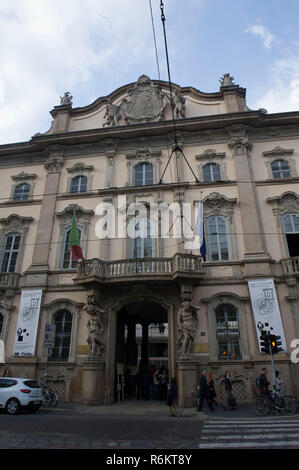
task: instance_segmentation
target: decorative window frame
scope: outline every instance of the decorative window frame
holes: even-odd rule
[[[15,271],[16,273],[21,272],[21,269],[26,241],[27,234],[29,229],[29,225],[34,219],[31,217],[22,217],[16,214],[12,214],[6,218],[0,219],[0,223],[3,227],[0,231],[0,245],[1,249],[0,256],[0,262],[2,259],[4,245],[6,237],[10,234],[19,233],[21,236],[18,254],[16,262]]]
[[[273,149],[269,151],[264,151],[262,155],[268,159],[265,162],[266,167],[268,176],[268,179],[275,180],[275,181],[284,180],[291,177],[297,177],[298,175],[296,169],[296,165],[295,158],[291,158],[294,152],[294,149],[285,149],[278,146]],[[287,162],[289,166],[291,175],[290,177],[282,178],[274,178],[272,170],[272,164],[278,160],[283,160]]]
[[[22,172],[17,175],[11,177],[14,182],[14,183],[11,188],[10,201],[14,202],[15,203],[27,201],[32,201],[35,184],[34,180],[38,177],[37,176],[36,174],[30,174],[23,172]],[[20,184],[21,184],[24,183],[28,184],[30,189],[29,190],[28,198],[25,200],[15,200],[13,199],[16,187]]]
[[[200,155],[195,156],[195,158],[199,163],[197,166],[199,178],[200,181],[204,182],[203,171],[203,167],[208,163],[214,163],[219,165],[221,181],[227,180],[226,164],[224,160],[225,156],[226,156],[225,152],[221,153],[216,152],[214,149],[207,149]],[[209,181],[208,183],[215,183],[219,181]]]
[[[78,194],[84,194],[91,191],[93,175],[90,173],[94,170],[94,166],[90,165],[91,166],[86,166],[85,164],[81,162],[77,162],[70,168],[65,169],[67,170],[67,171],[70,175],[67,179],[67,193],[69,193],[73,195]],[[82,193],[79,193],[71,192],[71,182],[73,178],[77,177],[79,176],[83,176],[87,178],[86,192]]]
[[[60,230],[59,233],[58,248],[56,254],[55,269],[65,272],[73,271],[76,269],[62,269],[62,257],[64,252],[65,236],[67,230],[71,228],[73,215],[75,215],[76,219],[77,226],[81,229],[81,246],[84,256],[86,255],[88,237],[90,222],[91,217],[95,214],[93,210],[86,210],[76,204],[71,204],[62,211],[63,212],[56,213],[56,217],[60,220],[59,225]]]
[[[127,164],[127,181],[124,186],[134,187],[134,168],[137,164],[142,163],[148,163],[152,164],[153,168],[153,184],[157,184],[160,180],[161,174],[161,159],[160,157],[162,154],[161,150],[151,149],[147,147],[142,147],[135,151],[126,154]]]
[[[228,245],[230,257],[228,261],[210,261],[208,262],[215,263],[219,262],[223,263],[232,261],[238,259],[238,256],[236,240],[234,235],[235,231],[233,214],[234,212],[234,206],[237,200],[236,198],[229,198],[217,192],[213,192],[207,196],[202,200],[204,212],[204,220],[210,217],[216,216],[220,216],[225,217],[227,226],[227,231]],[[209,258],[208,246],[210,246],[207,239],[207,258]],[[205,233],[208,234],[207,229],[205,226]]]
[[[85,304],[76,302],[70,299],[60,298],[61,299],[56,299],[49,303],[44,305],[43,309],[45,312],[46,323],[52,324],[55,313],[60,310],[68,310],[72,315],[72,320],[71,339],[70,344],[69,357],[67,362],[76,362],[76,353],[78,340],[79,326],[80,322],[81,312]],[[42,358],[47,354],[42,348],[41,353]]]
[[[242,297],[234,293],[226,292],[220,292],[208,298],[203,298],[202,300],[207,306],[208,324],[209,356],[209,360],[223,365],[228,364],[233,362],[250,361],[249,342],[247,333],[248,329],[248,325],[246,319],[247,310],[245,304],[249,302],[249,297]],[[215,309],[223,304],[230,304],[237,310],[238,314],[239,336],[241,355],[241,359],[233,360],[222,360],[218,358],[218,351],[216,333],[216,322]]]
[[[294,192],[288,191],[279,196],[272,197],[265,200],[273,206],[272,210],[276,222],[277,230],[278,237],[281,250],[282,258],[289,258],[289,253],[288,246],[284,229],[282,221],[282,216],[286,214],[299,214],[299,195]]]

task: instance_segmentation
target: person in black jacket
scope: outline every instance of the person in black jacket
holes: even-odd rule
[[[167,404],[169,407],[170,416],[176,416],[176,409],[178,396],[178,392],[177,388],[176,379],[174,378],[172,378],[168,389],[167,396]]]
[[[225,389],[227,393],[228,403],[228,404],[233,411],[236,407],[236,401],[234,397],[233,398],[232,387],[232,383],[230,371],[227,371],[225,374]]]
[[[207,375],[206,371],[203,371],[200,380],[200,398],[198,407],[198,411],[202,411],[201,410],[204,400],[206,400],[207,403],[210,410],[210,411],[214,411],[213,406],[209,397],[209,393],[207,381]]]
[[[270,394],[269,387],[270,383],[267,378],[266,373],[267,375],[267,369],[263,367],[262,372],[259,378],[259,384],[263,395],[268,395]]]

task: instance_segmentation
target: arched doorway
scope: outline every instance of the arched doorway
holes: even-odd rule
[[[146,370],[151,376],[154,368],[164,367],[172,376],[174,372],[174,332],[173,309],[162,300],[151,296],[142,295],[127,299],[119,299],[109,313],[109,319],[107,345],[110,353],[106,360],[106,371],[105,404],[126,399],[146,398],[138,387],[138,372]],[[150,399],[154,398],[150,387]]]

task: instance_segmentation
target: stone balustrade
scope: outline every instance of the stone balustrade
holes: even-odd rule
[[[288,258],[282,259],[282,263],[284,271],[284,274],[288,275],[292,275],[296,274],[299,275],[299,257],[292,257]]]
[[[17,288],[18,286],[20,274],[18,273],[14,273],[0,272],[0,288]]]
[[[153,278],[158,277],[171,277],[178,273],[203,275],[202,262],[202,257],[189,254],[177,254],[170,258],[147,258],[125,259],[108,262],[95,258],[78,263],[75,281],[83,280],[87,278],[94,277],[98,278],[104,281],[119,278],[117,279],[132,277],[152,276]]]

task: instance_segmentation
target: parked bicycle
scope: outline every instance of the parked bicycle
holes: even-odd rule
[[[47,407],[54,407],[57,405],[58,401],[58,396],[57,391],[52,388],[51,386],[41,385],[42,390],[44,398],[43,399],[43,405]]]
[[[290,395],[285,395],[281,396],[275,393],[270,393],[266,395],[257,396],[253,404],[253,409],[254,413],[260,416],[264,416],[275,410],[276,412],[281,413],[285,415],[292,415],[296,413],[297,409],[297,402],[296,398]]]

